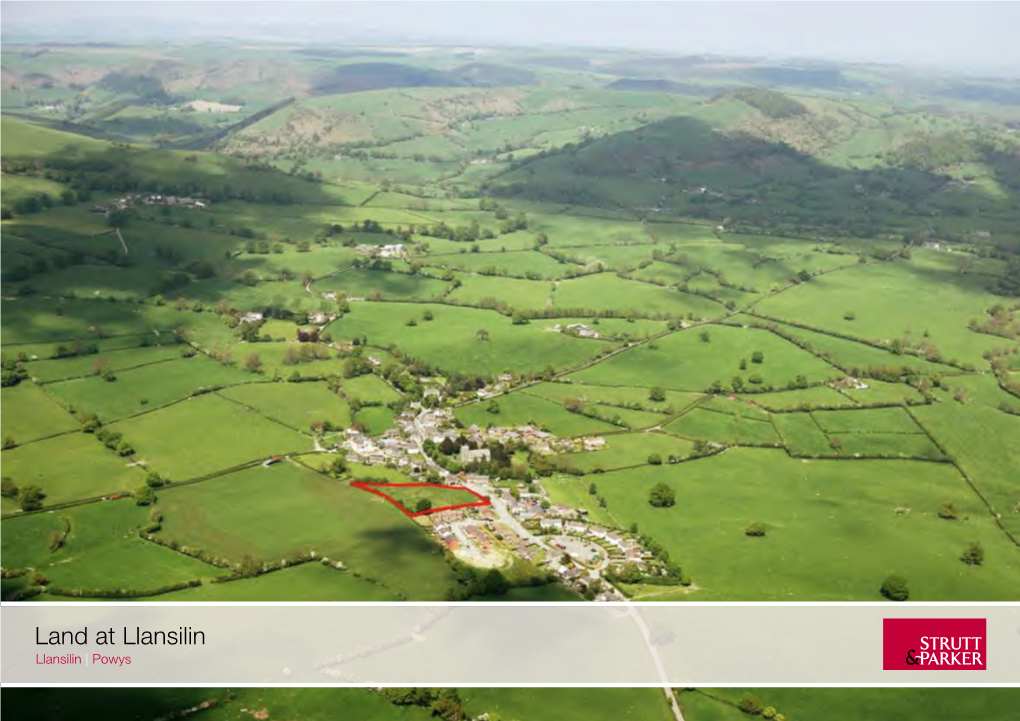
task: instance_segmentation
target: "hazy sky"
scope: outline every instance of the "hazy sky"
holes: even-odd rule
[[[3,36],[7,41],[30,32],[34,40],[85,37],[125,41],[143,36],[179,39],[185,34],[242,36],[341,43],[402,40],[417,42],[624,47],[680,54],[705,52],[783,57],[812,57],[930,65],[974,71],[992,70],[1020,75],[1020,2],[509,2],[159,2],[55,2],[8,0],[1,3]]]

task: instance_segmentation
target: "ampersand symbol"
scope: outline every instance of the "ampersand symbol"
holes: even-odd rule
[[[911,649],[908,652],[905,662],[909,665],[920,665],[920,659],[914,657],[915,650]]]

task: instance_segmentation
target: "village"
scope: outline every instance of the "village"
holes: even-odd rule
[[[415,519],[430,530],[435,539],[461,560],[477,568],[497,568],[510,566],[515,556],[552,572],[566,585],[595,601],[616,601],[626,599],[606,578],[607,572],[619,574],[625,564],[644,575],[662,572],[652,554],[633,536],[588,520],[588,510],[552,503],[540,478],[525,482],[501,479],[468,470],[452,472],[439,465],[425,450],[425,445],[467,440],[454,457],[463,467],[490,460],[489,443],[523,445],[532,453],[544,455],[605,449],[607,441],[603,437],[560,438],[531,425],[517,427],[457,428],[450,408],[426,408],[417,402],[397,417],[397,424],[375,439],[354,428],[346,430],[334,450],[344,450],[348,462],[396,468],[423,482],[436,482],[451,486],[462,486],[490,499],[490,506],[442,510]]]

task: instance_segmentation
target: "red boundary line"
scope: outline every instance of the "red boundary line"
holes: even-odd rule
[[[390,502],[410,518],[426,515],[442,511],[453,510],[464,508],[490,506],[491,502],[488,498],[467,487],[424,483],[386,483],[352,482],[351,485],[379,496]],[[375,489],[379,487],[421,487],[447,489],[467,492],[477,497],[480,501],[434,508],[419,512],[412,512],[392,496]]]

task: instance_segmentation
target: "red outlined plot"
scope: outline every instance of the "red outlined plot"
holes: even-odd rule
[[[424,483],[394,483],[372,482],[352,482],[351,485],[379,496],[387,500],[409,517],[421,516],[443,511],[472,507],[491,506],[491,501],[475,491],[465,487]],[[415,512],[408,509],[397,499],[380,489],[391,488],[410,488],[412,487],[453,490],[468,493],[478,499],[477,501],[431,508],[425,511]]]

